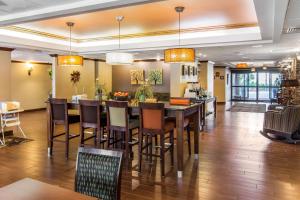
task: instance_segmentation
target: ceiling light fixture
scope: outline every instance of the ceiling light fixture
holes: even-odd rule
[[[124,16],[117,16],[116,19],[118,21],[119,29],[119,51],[117,52],[111,52],[106,54],[106,63],[112,65],[129,65],[133,64],[133,55],[129,53],[120,52],[121,46],[121,23],[124,18]]]
[[[61,66],[83,66],[83,57],[78,55],[72,55],[72,28],[74,25],[74,23],[72,22],[68,22],[66,23],[69,28],[69,34],[70,34],[69,38],[70,42],[69,47],[69,55],[59,55],[58,58],[58,65]]]
[[[191,48],[181,48],[181,14],[184,10],[184,7],[178,6],[180,7],[175,7],[175,11],[178,13],[179,19],[179,30],[178,28],[179,36],[179,43],[178,48],[165,49],[164,54],[165,63],[190,63],[195,62],[195,49]]]

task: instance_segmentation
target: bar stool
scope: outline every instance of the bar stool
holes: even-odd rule
[[[104,131],[100,132],[104,129],[105,124],[102,125],[101,122],[102,109],[101,102],[97,100],[79,100],[80,121],[80,146],[83,146],[82,147],[86,145],[85,142],[91,139],[94,139],[94,146],[97,146],[97,140],[101,146],[102,143],[104,148],[104,143],[106,142],[106,138],[104,136]],[[87,129],[92,129],[92,135],[88,137],[85,137],[85,133],[91,133],[85,130]]]
[[[68,110],[67,99],[59,99],[51,98],[53,99],[49,99],[50,109],[50,130],[49,141],[50,143],[48,151],[49,151],[49,155],[52,156],[53,150],[53,142],[61,142],[65,143],[66,150],[65,155],[67,159],[69,156],[69,142],[70,140],[79,136],[79,134],[70,134],[69,125],[72,124],[77,123],[81,120],[80,119],[79,115],[71,114],[68,113]],[[64,127],[65,132],[55,135],[55,127],[58,125],[63,125]],[[65,135],[65,140],[54,139],[63,135]]]
[[[128,102],[122,101],[106,101],[107,121],[107,125],[108,139],[107,148],[110,149],[112,144],[114,149],[116,149],[116,145],[121,142],[121,148],[125,149],[125,157],[129,159],[127,159],[128,163],[133,158],[133,154],[132,147],[137,144],[138,144],[138,140],[133,138],[134,135],[133,132],[134,129],[139,129],[139,120],[137,119],[130,119],[128,104]],[[117,135],[118,133],[122,134],[118,136],[122,137],[119,139]],[[122,147],[123,144],[126,145]]]
[[[165,118],[164,103],[139,103],[140,115],[140,120],[139,143],[139,159],[138,163],[139,167],[139,172],[143,171],[142,170],[142,160],[143,150],[146,149],[146,153],[147,157],[150,156],[150,162],[152,162],[152,156],[157,156],[156,154],[152,154],[152,148],[153,146],[152,141],[158,134],[160,141],[159,147],[160,151],[159,158],[160,156],[161,172],[161,176],[165,176],[165,153],[170,150],[171,158],[171,165],[175,164],[174,163],[174,132],[175,124],[171,121],[166,121]],[[170,144],[168,145],[165,144],[165,139],[169,137],[164,136],[166,135],[164,134],[169,133]],[[145,146],[143,140],[144,136],[146,137],[145,142]]]
[[[185,106],[189,106],[191,104],[191,100],[188,98],[175,97],[171,97],[170,100],[170,105]],[[191,136],[190,132],[191,128],[191,124],[190,121],[192,121],[188,118],[185,118],[184,121],[184,129],[186,130],[187,134],[188,150],[190,156],[191,154]],[[174,122],[176,125],[176,119],[174,118],[170,118],[167,120],[170,120]]]

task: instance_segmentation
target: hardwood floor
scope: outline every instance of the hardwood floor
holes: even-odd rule
[[[166,160],[166,178],[161,178],[159,172],[159,163],[153,165],[152,170],[146,163],[141,177],[135,170],[131,171],[123,170],[122,187],[122,199],[142,199],[146,200],[161,199],[230,199],[255,200],[264,199],[268,200],[279,199],[300,199],[300,146],[270,141],[259,134],[263,121],[263,114],[255,113],[237,113],[225,111],[225,106],[218,106],[218,117],[215,121],[212,117],[207,119],[207,128],[201,135],[199,160],[194,160],[194,157],[188,157],[187,146],[185,150],[185,163],[184,176],[181,180],[176,178],[176,169],[170,167],[170,161]],[[28,137],[34,139],[34,141],[19,145],[0,149],[0,187],[23,178],[29,177],[73,190],[76,153],[78,138],[71,142],[70,159],[65,161],[63,144],[54,143],[54,155],[51,159],[47,155],[46,124],[46,114],[43,110],[34,112],[26,113],[21,116],[24,130]],[[135,159],[132,165],[136,165]]]

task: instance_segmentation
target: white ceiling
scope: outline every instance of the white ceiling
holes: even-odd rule
[[[213,61],[218,65],[229,65],[235,62],[277,61],[283,58],[296,55],[300,50],[300,34],[296,33],[290,34],[282,34],[282,28],[291,27],[300,27],[300,0],[253,0],[260,30],[260,37],[258,37],[254,31],[251,36],[245,29],[245,35],[241,34],[242,31],[238,31],[240,35],[235,35],[234,30],[218,37],[208,37],[207,34],[213,34],[208,32],[204,33],[207,36],[200,38],[185,39],[183,42],[186,46],[195,47],[200,60],[209,60]],[[51,58],[46,56],[49,53],[59,53],[67,49],[67,43],[65,44],[60,41],[59,44],[43,43],[34,46],[31,44],[38,44],[36,41],[24,40],[24,38],[11,38],[11,36],[0,36],[0,41],[7,41],[2,43],[1,46],[22,47],[17,52],[15,57],[21,59],[22,52],[27,51],[23,49],[35,49],[42,50],[38,52],[30,51],[30,55],[37,55],[31,57],[42,58],[47,62],[51,62]],[[174,35],[174,40],[164,43],[160,41],[151,40],[147,44],[141,45],[141,40],[131,44],[125,40],[123,42],[123,48],[134,53],[135,59],[163,58],[163,49],[176,44],[176,35]],[[96,47],[91,47],[75,46],[75,51],[79,49],[82,55],[93,58],[106,58],[104,53],[108,50],[112,50],[117,46],[114,40],[111,44],[102,48]],[[44,1],[49,3],[54,1]],[[1,13],[0,15],[0,25],[1,23]],[[136,48],[131,49],[132,45]]]
[[[85,1],[83,0],[0,0],[0,16],[4,16],[8,14],[14,14],[22,12],[35,10],[38,9],[46,8],[50,6],[56,5],[60,5],[82,1]]]

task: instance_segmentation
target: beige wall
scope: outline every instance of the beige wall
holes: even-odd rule
[[[11,75],[10,77],[11,71],[11,52],[9,51],[0,51],[0,58],[1,62],[0,69],[0,101],[5,101],[10,100],[11,96]]]
[[[81,73],[80,80],[77,87],[78,89],[78,94],[82,94],[84,93],[88,95],[88,98],[93,99],[95,96],[95,61],[91,60],[84,60],[84,65],[81,67],[67,67],[57,66],[56,69],[56,97],[59,98],[64,98],[71,99],[73,94],[74,96],[76,93],[75,88],[71,82],[70,79],[70,75],[73,71],[77,71],[77,70]]]
[[[214,94],[214,63],[209,61],[208,62],[204,62],[200,64],[199,71],[200,69],[199,76],[199,80],[200,86],[206,90],[207,90],[208,93],[213,96]]]
[[[148,73],[150,69],[162,69],[163,71],[163,84],[161,85],[154,85],[153,88],[154,92],[165,93],[169,93],[170,91],[170,65],[165,63],[161,61],[156,61],[154,62],[136,62],[132,65],[128,66],[113,66],[112,69],[112,87],[113,91],[136,91],[137,87],[139,87],[139,85],[131,85],[130,80],[130,70],[135,69],[143,69],[145,73],[145,77],[147,80]]]
[[[103,85],[107,93],[112,92],[112,66],[107,64],[104,62],[98,62],[98,72],[99,84]]]
[[[181,80],[182,69],[181,64],[171,64],[170,67],[170,96],[173,97],[182,97],[184,96],[184,92],[187,85],[186,83],[182,83]]]
[[[230,85],[230,71],[228,68],[224,67],[215,67],[214,70],[215,79],[214,80],[214,94],[217,98],[217,102],[225,102],[230,100],[230,94],[231,90]],[[217,71],[220,74],[218,78],[216,75]],[[219,78],[223,75],[224,79]],[[227,74],[228,76],[228,81],[227,78]]]
[[[19,101],[21,104],[22,108],[26,110],[42,108],[46,108],[45,102],[48,98],[48,94],[51,90],[51,81],[48,74],[48,69],[52,66],[48,64],[33,64],[33,70],[30,77],[28,73],[25,63],[21,63],[11,62],[11,96],[10,100]]]

